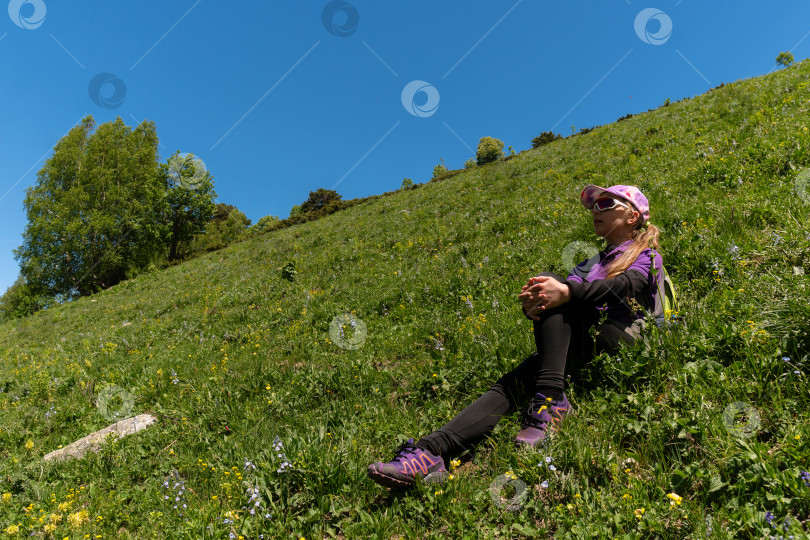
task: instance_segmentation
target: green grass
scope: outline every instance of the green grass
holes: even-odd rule
[[[736,83],[482,167],[361,204],[316,221],[273,232],[0,327],[0,495],[0,537],[77,538],[259,538],[478,538],[482,537],[629,538],[759,538],[777,534],[807,536],[810,489],[799,475],[810,467],[809,360],[810,188],[796,179],[809,162],[810,60],[775,73]],[[651,200],[652,221],[660,227],[663,258],[679,289],[682,322],[613,357],[600,356],[568,392],[576,411],[544,451],[516,453],[511,440],[519,429],[517,413],[503,420],[487,441],[472,449],[447,484],[393,493],[366,479],[367,464],[390,457],[401,440],[437,429],[534,349],[532,326],[521,310],[516,296],[529,277],[547,269],[565,274],[564,251],[573,241],[601,246],[577,197],[587,184],[637,184]],[[42,462],[42,455],[109,424],[96,401],[110,384],[127,390],[134,399],[132,414],[150,412],[159,423],[75,462]],[[354,349],[335,345],[329,323],[345,312],[364,322],[368,336]],[[490,485],[513,476],[506,498],[526,489],[520,509],[512,512],[489,496]],[[349,324],[343,325],[346,339],[360,341]]]

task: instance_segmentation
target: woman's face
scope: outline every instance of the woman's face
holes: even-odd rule
[[[640,216],[637,211],[630,209],[628,204],[618,199],[614,199],[621,203],[608,210],[600,211],[594,206],[591,211],[593,219],[594,233],[607,239],[610,244],[619,243],[631,238],[631,233],[635,227]]]

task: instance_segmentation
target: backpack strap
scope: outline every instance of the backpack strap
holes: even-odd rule
[[[666,283],[668,276],[665,268],[662,264],[662,275],[656,276],[658,283],[658,289],[654,304],[653,316],[657,319],[663,318],[665,313],[664,303],[666,296]],[[658,273],[657,271],[654,275]]]
[[[657,324],[662,325],[665,321],[665,315],[668,308],[673,310],[672,304],[674,301],[674,291],[665,267],[662,263],[660,273],[655,266],[655,260],[656,252],[651,252],[651,271],[653,276],[657,281],[657,293],[654,302],[653,311],[653,315],[656,320]],[[673,300],[669,302],[668,292],[673,291]]]
[[[655,300],[655,308],[653,314],[659,327],[666,322],[668,312],[677,311],[677,297],[675,291],[674,285],[665,268],[662,265],[662,272],[658,284],[658,293]]]

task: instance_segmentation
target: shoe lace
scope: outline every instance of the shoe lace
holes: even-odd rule
[[[408,441],[404,441],[397,450],[394,457],[392,461],[407,460],[407,454],[416,452],[416,451],[420,450],[415,444]]]
[[[533,427],[540,429],[545,428],[549,421],[545,416],[539,418],[534,415],[534,411],[539,409],[544,405],[536,405],[531,402],[526,412],[523,416],[522,423],[522,428]]]

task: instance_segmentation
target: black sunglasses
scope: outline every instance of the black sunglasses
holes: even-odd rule
[[[609,210],[614,208],[618,206],[629,208],[628,204],[622,201],[609,197],[601,197],[594,201],[593,206],[596,210],[601,212]]]

